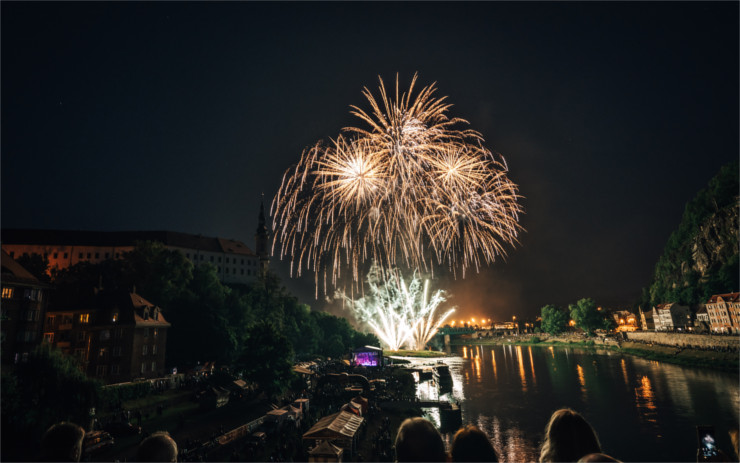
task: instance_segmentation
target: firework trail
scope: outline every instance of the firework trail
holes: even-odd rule
[[[438,290],[429,296],[429,280],[422,281],[414,275],[408,284],[397,269],[382,271],[378,265],[372,265],[367,277],[368,290],[365,296],[354,300],[342,291],[337,291],[335,297],[343,299],[354,311],[360,321],[366,323],[390,350],[396,351],[405,346],[418,350],[423,350],[445,320],[454,312],[454,308],[448,309],[441,317],[436,317],[436,311],[446,299],[445,291]]]
[[[336,287],[344,269],[348,269],[354,282],[362,281],[362,264],[372,260],[387,269],[402,266],[434,272],[434,265],[445,265],[456,275],[492,262],[499,256],[506,255],[506,246],[515,244],[522,229],[519,223],[518,187],[508,179],[506,162],[484,147],[480,133],[464,128],[468,121],[446,116],[450,106],[445,97],[435,98],[435,84],[422,88],[414,97],[415,75],[407,92],[401,93],[397,76],[394,95],[389,95],[381,78],[378,99],[365,87],[363,93],[369,104],[368,111],[353,105],[351,111],[364,125],[344,128],[344,134],[306,149],[297,164],[286,172],[271,209],[275,234],[273,254],[279,240],[279,257],[291,255],[291,275],[301,275],[304,268],[315,272],[317,296],[321,280],[326,294],[329,282]]]

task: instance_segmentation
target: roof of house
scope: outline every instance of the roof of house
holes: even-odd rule
[[[315,448],[309,451],[309,455],[320,456],[339,456],[343,454],[343,449],[334,445],[330,443],[326,440],[322,440]]]
[[[22,282],[29,283],[40,283],[38,279],[12,258],[9,254],[2,250],[2,256],[0,260],[2,269],[1,268],[2,279],[4,283],[10,281],[22,283]]]
[[[362,423],[364,419],[352,413],[341,411],[341,412],[329,415],[321,419],[310,429],[303,435],[303,439],[322,439],[353,438]]]
[[[237,240],[208,237],[200,235],[168,231],[94,231],[70,230],[18,229],[2,229],[2,244],[31,245],[101,246],[133,246],[139,241],[157,241],[169,246],[198,250],[206,252],[218,252],[249,255],[254,257],[255,253],[242,242]]]
[[[720,297],[724,302],[736,302],[740,301],[740,292],[732,292],[734,293],[729,293],[712,295],[707,303],[715,303],[719,302]]]

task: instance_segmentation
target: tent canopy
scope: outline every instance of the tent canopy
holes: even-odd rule
[[[353,438],[364,420],[363,418],[348,412],[343,411],[327,416],[321,419],[310,429],[303,436],[304,439],[316,439],[321,440],[347,438]]]

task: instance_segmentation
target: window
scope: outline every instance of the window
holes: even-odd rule
[[[87,254],[87,258],[90,259],[91,257],[91,253],[88,252]]]
[[[11,251],[9,255],[10,255],[11,258],[14,258],[14,251]]]
[[[99,376],[106,376],[107,374],[107,366],[105,365],[98,365],[96,368],[96,375]]]
[[[14,288],[8,287],[3,287],[2,290],[2,299],[11,299],[13,296],[14,292]]]
[[[79,348],[74,350],[74,356],[78,358],[79,359],[84,361],[85,357],[85,350],[81,348]]]
[[[86,333],[83,331],[81,331],[77,333],[77,341],[80,342],[84,341],[86,336]]]
[[[56,253],[53,253],[53,258],[56,259],[58,258],[58,253],[54,252]]]
[[[149,334],[149,328],[145,328],[143,331],[143,336],[144,338],[148,338]]]
[[[147,345],[143,345],[142,348],[142,355],[144,356],[148,354],[148,347]]]
[[[52,332],[48,332],[50,333],[44,333],[43,337],[43,341],[52,345],[54,337],[54,333]]]
[[[114,375],[119,375],[120,373],[120,366],[118,365],[112,365],[111,368],[111,374]]]
[[[144,374],[146,370],[146,366],[145,362],[142,362],[141,365],[140,373],[143,374]]]
[[[202,255],[200,255],[200,259],[201,261],[204,260],[204,256]]]
[[[210,256],[210,261],[213,262],[214,262],[214,257],[212,256]]]
[[[190,258],[190,254],[188,253],[186,253],[186,256],[189,260]]]
[[[106,252],[105,255],[105,259],[109,259],[110,255],[110,253]]]
[[[46,321],[46,325],[49,326],[53,326],[55,320],[55,316],[53,315],[47,315]]]
[[[112,322],[115,323],[118,321],[118,313],[116,312],[114,312],[112,318]]]
[[[221,263],[221,257],[218,257],[218,263]]]
[[[241,264],[244,265],[245,261],[244,263],[244,259],[241,259]]]
[[[244,275],[245,272],[243,268],[241,270],[241,275]]]
[[[83,258],[83,253],[80,252],[78,255],[78,258],[81,259]]]
[[[106,341],[110,339],[110,331],[108,330],[102,330],[100,333],[100,340],[102,341]]]
[[[103,347],[99,349],[99,355],[97,355],[101,358],[104,358],[107,354],[107,348],[105,347]]]
[[[225,273],[228,274],[229,274],[229,268],[225,268]]]
[[[158,329],[157,328],[153,328],[153,337],[156,338],[157,338],[158,333]]]
[[[89,313],[85,313],[87,314],[80,314],[79,318],[79,322],[83,324],[85,324],[89,323]]]
[[[115,258],[119,258],[120,257],[120,253],[116,252],[115,254]]]
[[[99,254],[97,251],[95,254],[95,258],[98,259],[99,258]]]
[[[151,371],[154,372],[156,371],[156,362],[152,362],[151,365]]]
[[[247,270],[247,275],[250,276],[251,275],[251,271],[249,270]]]
[[[68,258],[68,254],[66,251],[63,255],[63,258],[66,259]]]
[[[157,345],[153,345],[152,350],[152,355],[156,355],[157,353]]]

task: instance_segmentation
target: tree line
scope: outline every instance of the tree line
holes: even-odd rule
[[[574,304],[568,305],[567,309],[554,305],[547,305],[541,308],[541,330],[549,334],[556,335],[565,331],[571,319],[575,322],[575,327],[583,330],[588,336],[592,336],[595,330],[600,329],[609,330],[614,328],[615,324],[614,320],[603,312],[591,298],[584,298],[579,300]]]

